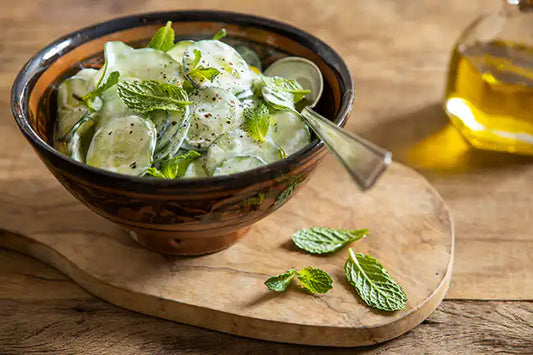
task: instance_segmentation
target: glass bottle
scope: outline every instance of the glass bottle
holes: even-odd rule
[[[459,38],[453,52],[450,64],[444,103],[444,108],[453,123],[473,146],[478,148],[533,155],[533,0],[504,0],[502,8],[499,12],[483,16],[472,23]]]

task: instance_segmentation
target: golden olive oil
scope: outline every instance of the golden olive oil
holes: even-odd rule
[[[506,42],[496,41],[467,47],[463,43],[455,49],[451,60],[444,107],[451,120],[459,129],[465,138],[474,146],[480,148],[526,154],[533,154],[533,48]]]

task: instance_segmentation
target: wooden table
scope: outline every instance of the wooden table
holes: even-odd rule
[[[27,59],[40,48],[57,37],[80,27],[129,13],[184,8],[213,8],[253,13],[285,21],[311,32],[332,45],[347,61],[354,75],[358,90],[358,100],[348,128],[393,151],[396,159],[422,172],[438,189],[450,206],[456,225],[456,256],[452,285],[444,302],[423,324],[399,338],[384,344],[355,350],[368,353],[395,352],[462,353],[503,351],[521,353],[533,353],[533,238],[530,221],[533,215],[533,159],[473,150],[465,143],[443,115],[439,102],[442,94],[450,49],[461,30],[479,14],[497,8],[499,1],[474,0],[366,1],[353,0],[269,1],[220,0],[168,1],[117,0],[95,1],[53,0],[0,0],[0,81],[1,139],[10,143],[14,150],[0,153],[0,178],[16,180],[28,167],[5,163],[7,154],[23,157],[34,154],[18,132],[12,120],[9,105],[9,90],[16,73]],[[93,297],[58,272],[32,259],[10,251],[0,250],[0,353],[24,353],[45,351],[87,353],[176,352],[199,353],[346,353],[347,349],[328,349],[278,344],[236,337],[139,315],[108,304]]]

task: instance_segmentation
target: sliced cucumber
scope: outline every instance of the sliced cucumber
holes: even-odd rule
[[[69,134],[69,138],[67,146],[67,154],[75,160],[80,162],[85,163],[86,153],[90,144],[92,136],[94,132],[94,126],[95,122],[92,116],[86,115],[74,126]]]
[[[164,159],[175,156],[180,149],[185,139],[190,128],[189,108],[187,107],[182,111],[169,111],[169,125],[157,141],[154,157],[154,162],[159,162]]]
[[[231,93],[220,88],[210,87],[211,88],[200,89],[193,94],[188,98],[193,102],[190,106],[191,114],[191,127],[187,136],[186,143],[186,147],[190,149],[204,150],[221,135],[227,131],[240,126],[243,122],[242,106],[239,100]]]
[[[72,129],[75,124],[79,122],[88,111],[84,103],[74,96],[80,98],[95,88],[94,79],[98,71],[94,69],[82,69],[74,76],[65,80],[64,82],[60,84],[57,90],[57,114],[54,138],[58,141],[63,140],[68,132]]]
[[[108,121],[113,120],[117,117],[122,117],[134,114],[124,103],[118,94],[117,86],[115,85],[109,89],[104,92],[101,97],[103,105],[97,114],[97,130],[108,123]]]
[[[266,163],[263,159],[253,156],[241,156],[233,158],[224,161],[218,166],[214,169],[213,176],[229,175],[249,170],[251,170],[260,166],[266,165]]]
[[[151,166],[153,153],[155,148],[156,136],[155,128],[152,122],[135,115],[128,115],[130,116],[116,117],[110,120],[96,131],[88,149],[86,161],[88,165],[111,171],[129,175],[135,175],[140,176]]]
[[[185,50],[192,44],[194,43],[194,41],[186,40],[178,42],[177,42],[174,47],[167,51],[166,53],[179,63],[182,63]]]
[[[287,110],[285,111],[281,111],[276,113],[271,116],[273,121],[268,132],[267,136],[271,137],[272,141],[281,148],[282,148],[287,155],[293,154],[304,147],[311,142],[311,137],[309,129],[301,117],[292,111]]]
[[[278,160],[282,158],[283,154],[279,147],[267,136],[266,142],[259,142],[248,135],[247,132],[241,129],[235,129],[225,133],[217,139],[215,143],[210,146],[207,152],[206,159],[206,169],[209,174],[213,174],[215,169],[223,162],[236,157],[253,156],[263,161],[268,164]]]
[[[235,47],[236,50],[242,57],[247,63],[250,66],[257,68],[257,70],[261,72],[262,70],[262,66],[261,61],[256,51],[245,45],[239,45]]]
[[[170,56],[164,52],[153,48],[146,48],[134,49],[121,42],[116,41],[114,42],[106,42],[104,51],[106,62],[105,69],[98,83],[104,83],[107,79],[110,73],[117,71],[120,73],[120,80],[156,80],[181,85],[184,79],[181,70],[181,64],[176,61]]]
[[[157,139],[160,139],[163,134],[170,124],[170,116],[168,112],[164,110],[157,110],[150,112],[149,116],[154,125],[157,132]]]
[[[194,43],[186,48],[183,57],[183,70],[186,75],[199,66],[206,68],[216,68],[220,73],[214,77],[212,81],[206,80],[200,80],[196,77],[187,76],[196,87],[208,87],[213,86],[220,87],[235,94],[242,92],[251,87],[253,75],[246,62],[236,50],[230,46],[217,40],[203,40]],[[195,66],[195,51],[199,51],[201,56],[199,63]]]
[[[208,175],[204,167],[205,163],[205,156],[203,156],[199,158],[190,163],[185,174],[182,178],[200,178],[207,177]]]

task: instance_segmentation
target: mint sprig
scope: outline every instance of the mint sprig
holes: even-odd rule
[[[292,235],[292,240],[297,247],[313,254],[322,254],[335,252],[350,243],[358,240],[366,236],[368,233],[368,229],[352,230],[348,230],[325,227],[311,227],[313,228],[300,230]]]
[[[296,276],[301,286],[311,293],[327,293],[332,287],[333,280],[328,273],[320,269],[311,267],[307,267],[297,272],[295,269],[291,269],[284,273],[276,276],[271,277],[265,281],[265,284],[269,290],[280,292],[285,291]]]
[[[105,83],[99,86],[94,90],[81,97],[81,99],[89,109],[92,112],[96,112],[99,108],[95,103],[96,98],[101,96],[105,91],[118,83],[120,75],[119,71],[115,71],[110,74]]]
[[[282,274],[275,276],[271,277],[264,282],[268,289],[277,292],[281,292],[285,291],[291,282],[294,277],[296,273],[296,269],[289,269],[288,271]]]
[[[217,32],[212,38],[214,40],[219,40],[227,36],[227,32],[225,28],[223,28]]]
[[[146,113],[155,110],[166,110],[179,111],[191,103],[188,99],[187,93],[181,88],[175,85],[154,80],[147,81],[123,81],[118,84],[118,94],[127,107],[135,112]]]
[[[192,150],[173,158],[168,159],[162,162],[160,170],[154,167],[147,169],[146,174],[155,177],[165,179],[173,179],[180,178],[184,176],[190,163],[195,160],[199,158],[201,154],[193,150]]]
[[[212,82],[215,77],[221,73],[218,69],[210,67],[206,67],[199,65],[202,55],[200,50],[194,49],[193,51],[194,55],[194,59],[191,65],[191,69],[186,73],[186,77],[194,83],[201,83],[205,81],[210,81]]]
[[[170,49],[174,46],[175,33],[171,26],[172,26],[172,22],[168,20],[166,26],[160,28],[152,38],[148,44],[148,48],[152,48],[157,49],[162,51],[166,51]]]
[[[349,256],[345,264],[345,273],[349,283],[354,287],[361,298],[367,305],[373,308],[385,311],[395,311],[405,309],[407,298],[405,293],[401,286],[391,277],[387,271],[379,261],[371,256],[360,253],[354,253],[352,249],[349,249]]]
[[[246,129],[249,135],[253,138],[263,143],[268,132],[270,125],[271,119],[269,111],[266,105],[261,103],[255,107],[246,108],[243,113],[245,119],[245,123]]]

